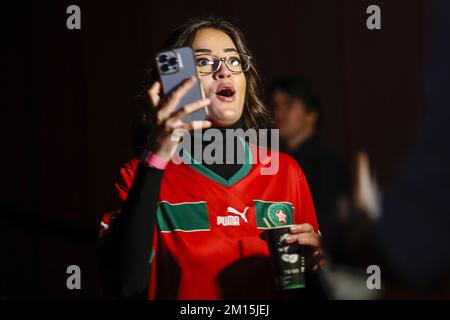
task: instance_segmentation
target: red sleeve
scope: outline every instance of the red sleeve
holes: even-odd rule
[[[128,193],[132,185],[137,168],[140,160],[138,159],[132,159],[123,166],[120,170],[120,174],[115,184],[116,194],[118,198],[120,203],[125,201],[127,199]],[[120,210],[113,210],[115,211],[106,212],[103,216],[101,220],[100,225],[99,238],[103,238],[107,233],[111,221],[115,215],[120,214]]]
[[[295,203],[294,202],[295,210],[295,223],[297,224],[308,223],[312,225],[316,233],[320,230],[317,222],[316,213],[314,205],[308,184],[307,180],[302,170],[296,162],[293,164],[296,174],[292,176],[296,179],[295,196],[294,195]]]
[[[132,185],[137,168],[140,161],[139,159],[132,159],[121,168],[120,173],[118,180],[115,184],[115,186],[118,198],[122,201],[124,201],[127,199],[128,193]]]

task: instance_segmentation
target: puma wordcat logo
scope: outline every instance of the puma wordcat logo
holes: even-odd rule
[[[248,224],[247,216],[246,218],[247,211],[250,207],[246,207],[243,212],[241,212],[232,207],[228,207],[227,210],[228,213],[235,214],[233,215],[221,216],[217,216],[217,225],[220,226],[220,225],[225,226],[238,226],[240,225],[240,221],[239,217]]]

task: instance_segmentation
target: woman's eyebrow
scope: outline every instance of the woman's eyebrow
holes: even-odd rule
[[[195,52],[206,53],[212,53],[212,50],[204,48],[199,48],[201,49],[196,49]],[[236,52],[238,51],[234,48],[226,48],[222,50],[225,52]]]
[[[212,50],[208,49],[200,48],[201,49],[196,49],[195,52],[201,52],[212,53]]]

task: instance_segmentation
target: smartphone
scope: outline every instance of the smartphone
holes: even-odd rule
[[[204,98],[204,94],[197,71],[196,64],[196,59],[193,50],[189,47],[182,47],[171,50],[160,52],[156,55],[156,64],[159,74],[164,95],[170,95],[172,91],[176,89],[183,81],[192,76],[196,77],[197,80],[193,87],[184,95],[176,107],[176,110],[181,108],[185,105]],[[207,117],[206,108],[201,108],[183,117],[182,121],[186,123],[196,120],[205,120]]]

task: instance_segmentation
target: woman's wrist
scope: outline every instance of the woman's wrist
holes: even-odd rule
[[[143,155],[142,153],[141,161],[146,165],[160,170],[164,170],[167,166],[170,160],[168,160],[149,150],[144,150]]]

